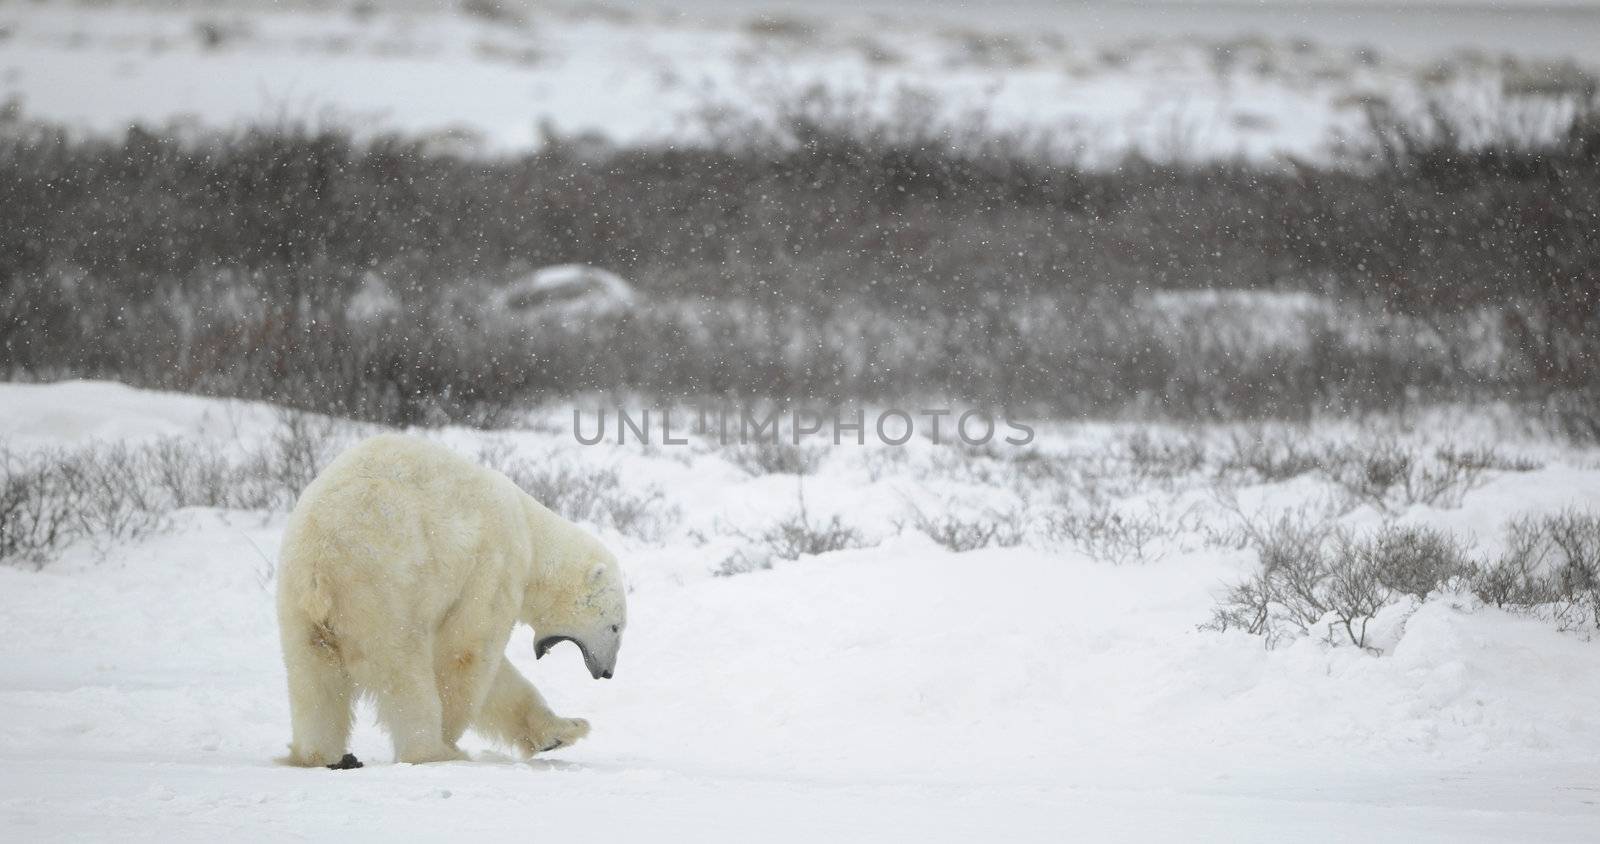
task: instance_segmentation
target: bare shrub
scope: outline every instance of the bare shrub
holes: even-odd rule
[[[1115,564],[1152,562],[1161,559],[1160,543],[1172,538],[1179,529],[1175,523],[1165,521],[1153,510],[1143,513],[1116,510],[1104,503],[1097,502],[1080,509],[1067,508],[1047,515],[1044,521],[1045,535],[1052,540],[1065,541],[1090,558]]]
[[[1447,534],[1428,527],[1390,526],[1359,536],[1337,529],[1332,522],[1308,518],[1304,512],[1286,512],[1266,522],[1245,521],[1242,527],[1248,546],[1256,551],[1260,567],[1254,575],[1227,589],[1206,627],[1217,630],[1238,629],[1265,637],[1270,647],[1295,632],[1308,633],[1321,623],[1330,624],[1329,635],[1337,629],[1350,644],[1366,648],[1368,623],[1384,608],[1406,594],[1422,600],[1437,589],[1449,588],[1475,569],[1462,544]]]
[[[936,514],[930,514],[913,504],[910,525],[951,551],[961,553],[991,546],[1013,547],[1022,543],[1026,533],[1023,511],[1019,508],[1006,511],[990,510],[974,515],[964,515],[948,509]]]
[[[1458,467],[1465,471],[1474,472],[1492,471],[1521,472],[1537,471],[1543,468],[1543,463],[1525,456],[1503,454],[1491,446],[1461,447],[1453,445],[1444,445],[1435,450],[1435,457],[1441,463]]]
[[[257,509],[289,509],[305,486],[329,460],[339,443],[340,422],[284,410],[265,444],[234,463],[215,443],[167,438],[144,444],[93,443],[74,449],[52,448],[25,454],[0,446],[0,563],[16,562],[41,567],[72,541],[90,540],[104,550],[109,543],[141,538],[166,528],[172,511],[193,506]]]
[[[1411,476],[1414,465],[1414,456],[1391,438],[1374,442],[1363,448],[1353,445],[1332,448],[1327,452],[1325,470],[1330,478],[1354,500],[1387,510],[1390,492]]]
[[[862,546],[861,536],[855,529],[845,526],[839,516],[835,515],[824,522],[812,522],[802,510],[795,515],[774,525],[759,537],[778,557],[792,560],[804,556],[820,554]]]
[[[61,478],[62,457],[55,453],[20,453],[0,444],[0,564],[43,566],[59,547],[75,536],[76,523],[72,500]]]
[[[24,455],[0,448],[0,483],[0,562],[44,567],[66,544],[89,538],[102,545],[113,541],[138,539],[162,528],[174,504],[153,477],[150,451],[121,444],[94,443],[76,450],[48,449]]]
[[[1037,449],[1010,449],[1003,457],[1006,468],[1017,481],[1028,482],[1049,481],[1059,483],[1064,481],[1070,474],[1070,470],[1073,462],[1071,457],[1047,453]]]
[[[1351,540],[1347,535],[1340,535],[1336,552],[1325,558],[1327,567],[1323,580],[1317,585],[1321,591],[1320,597],[1332,617],[1330,624],[1342,626],[1350,644],[1365,648],[1368,624],[1381,608],[1390,602],[1391,594],[1383,584],[1381,560],[1372,554],[1370,543]]]
[[[524,26],[527,22],[525,16],[518,10],[504,0],[460,0],[458,7],[463,14],[493,23],[511,26]]]
[[[148,451],[115,443],[106,445],[96,444],[74,453],[62,463],[62,479],[72,504],[80,535],[104,542],[137,539],[157,531],[164,525],[173,504],[152,481],[148,471]]]
[[[783,442],[761,441],[754,443],[729,447],[724,453],[730,461],[748,474],[755,476],[774,474],[808,475],[814,473],[821,465],[827,454],[823,448],[797,445]]]
[[[1344,543],[1341,554],[1360,567],[1368,570],[1383,588],[1398,594],[1412,595],[1420,600],[1457,577],[1467,574],[1471,568],[1466,549],[1453,537],[1433,528],[1410,526],[1386,526],[1363,541]]]
[[[886,446],[866,449],[862,453],[861,461],[870,481],[875,483],[890,475],[903,471],[909,460],[909,453],[905,448]]]
[[[1206,456],[1204,444],[1197,436],[1159,438],[1142,429],[1128,436],[1122,444],[1126,458],[1135,476],[1141,479],[1168,481],[1197,472],[1204,467]]]
[[[1483,467],[1471,463],[1436,461],[1419,467],[1416,471],[1404,479],[1402,500],[1407,504],[1420,503],[1438,507],[1452,508],[1460,506],[1466,494],[1484,483]]]
[[[263,508],[290,509],[303,491],[337,453],[344,442],[345,424],[331,418],[284,408],[275,411],[275,425],[265,443],[247,456],[242,467],[243,479],[235,501]]]
[[[721,561],[711,571],[713,577],[727,577],[759,571],[769,570],[773,567],[771,551],[757,548],[736,549]]]
[[[1307,521],[1301,514],[1286,513],[1265,524],[1247,524],[1245,533],[1247,540],[1257,553],[1260,565],[1257,571],[1247,579],[1230,587],[1214,610],[1212,619],[1204,627],[1221,631],[1236,629],[1263,636],[1269,648],[1294,631],[1305,632],[1328,612],[1320,588],[1329,567],[1324,545],[1331,532],[1329,525]]]
[[[489,464],[503,473],[534,499],[569,520],[608,527],[622,534],[650,540],[660,535],[664,520],[670,517],[663,493],[652,487],[637,491],[627,488],[616,469],[582,467],[550,459],[539,461],[512,457],[506,452],[499,465]]]
[[[1546,562],[1551,548],[1541,519],[1530,516],[1523,516],[1512,520],[1506,526],[1505,550],[1497,559],[1476,564],[1469,576],[1470,588],[1481,601],[1501,608],[1527,608],[1545,603],[1548,585],[1545,580]]]
[[[1553,592],[1557,599],[1571,604],[1574,611],[1586,613],[1590,622],[1600,627],[1600,516],[1572,511],[1547,518],[1546,523],[1551,543],[1558,554]]]
[[[1277,604],[1274,586],[1264,569],[1245,580],[1230,586],[1213,610],[1212,618],[1200,627],[1217,631],[1238,630],[1264,637],[1269,647],[1275,644],[1282,634],[1274,622],[1274,613]]]
[[[1285,434],[1271,435],[1256,432],[1249,435],[1236,434],[1231,438],[1229,448],[1221,455],[1218,470],[1220,476],[1227,477],[1243,475],[1258,481],[1270,483],[1284,481],[1319,470],[1322,466],[1322,457],[1316,449],[1303,444],[1301,438],[1295,438]]]
[[[241,22],[225,22],[214,19],[201,19],[193,23],[193,34],[205,50],[216,51],[250,35],[249,28]]]
[[[987,449],[947,443],[929,452],[926,460],[917,461],[915,472],[919,478],[934,478],[951,479],[984,486],[1000,486],[1012,479],[1015,474],[1012,467]]]
[[[258,497],[259,485],[241,483],[240,468],[225,456],[215,442],[198,442],[169,437],[155,441],[147,451],[148,469],[152,483],[156,485],[175,508],[193,507],[266,509],[271,503]]]
[[[799,492],[797,509],[789,516],[753,534],[737,530],[732,533],[754,546],[736,554],[743,562],[725,560],[722,568],[750,565],[756,568],[770,568],[770,558],[794,560],[804,556],[821,554],[850,548],[863,547],[864,541],[859,531],[844,524],[839,516],[835,515],[826,520],[814,520],[808,512],[803,487]],[[739,573],[730,569],[727,573]]]
[[[1548,618],[1563,629],[1600,628],[1600,514],[1571,511],[1538,517],[1524,516],[1508,524],[1506,550],[1495,562],[1475,567],[1471,577],[1471,588],[1484,602]]]
[[[1391,437],[1329,448],[1323,458],[1323,472],[1342,489],[1353,504],[1367,504],[1387,514],[1415,504],[1449,508],[1459,507],[1466,494],[1484,483],[1483,472],[1496,457],[1483,452],[1462,452],[1442,447],[1430,459],[1417,449],[1407,447]]]

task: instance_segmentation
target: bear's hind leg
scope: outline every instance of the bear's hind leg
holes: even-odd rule
[[[589,724],[586,720],[562,718],[553,713],[535,687],[514,668],[509,661],[502,658],[487,697],[472,725],[475,730],[494,740],[515,747],[527,756],[570,745],[589,734]]]
[[[292,617],[282,620],[280,627],[289,687],[292,733],[289,755],[279,760],[287,764],[307,767],[326,766],[359,767],[353,756],[346,753],[352,719],[352,688],[350,679],[341,664],[336,639],[327,626]]]
[[[349,670],[359,686],[373,697],[381,721],[389,732],[395,748],[396,761],[416,764],[432,762],[461,760],[468,757],[442,740],[441,703],[434,675],[431,647],[417,642],[408,642],[390,652],[379,654],[366,654],[349,664]]]

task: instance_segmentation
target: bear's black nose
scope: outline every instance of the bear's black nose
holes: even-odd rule
[[[607,670],[601,674],[601,678],[606,679],[611,679],[613,675],[611,671]]]

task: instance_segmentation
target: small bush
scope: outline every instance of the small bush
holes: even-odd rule
[[[1559,561],[1556,572],[1561,583],[1591,591],[1600,579],[1600,516],[1571,511],[1545,519],[1550,542],[1556,550]],[[1573,594],[1566,589],[1559,594]]]
[[[22,454],[0,446],[0,564],[21,564],[41,568],[60,546],[74,537],[73,504],[61,477],[62,458],[53,453]]]
[[[774,525],[761,535],[760,540],[779,558],[791,560],[804,556],[820,554],[862,546],[861,536],[855,529],[845,526],[839,516],[832,516],[825,522],[812,522],[803,511]]]
[[[1384,584],[1384,550],[1372,539],[1357,541],[1340,534],[1335,552],[1322,558],[1325,569],[1311,587],[1317,591],[1317,599],[1331,616],[1331,624],[1342,628],[1349,642],[1357,647],[1366,647],[1367,625],[1391,599],[1392,594]]]
[[[909,453],[905,448],[884,446],[866,449],[861,452],[861,463],[870,481],[875,483],[890,475],[902,472],[909,462]]]
[[[240,484],[238,468],[223,454],[218,444],[210,442],[199,443],[173,438],[162,438],[149,447],[148,455],[151,478],[176,508],[197,507],[256,509],[268,509],[274,504],[266,494],[266,484]]]
[[[93,445],[74,454],[61,464],[65,495],[72,501],[79,535],[107,542],[138,539],[161,529],[175,504],[152,479],[150,472],[150,451],[146,448],[136,449],[120,443],[105,445]]]
[[[1245,476],[1256,481],[1270,483],[1284,481],[1319,470],[1323,464],[1321,455],[1314,449],[1301,444],[1300,440],[1287,435],[1269,436],[1258,432],[1252,435],[1233,435],[1229,449],[1221,456],[1218,470],[1221,477]]]
[[[1141,429],[1128,437],[1123,443],[1125,454],[1134,474],[1137,478],[1167,481],[1197,472],[1205,465],[1206,451],[1203,443],[1197,437],[1158,438]]]
[[[1388,514],[1416,504],[1448,508],[1458,507],[1467,493],[1484,483],[1483,473],[1498,456],[1485,452],[1460,452],[1447,447],[1437,450],[1431,460],[1418,450],[1405,446],[1392,438],[1330,448],[1323,457],[1323,472],[1345,492],[1352,504],[1366,504]]]
[[[1470,571],[1471,565],[1464,547],[1451,536],[1431,528],[1403,526],[1387,526],[1363,542],[1347,543],[1342,550],[1342,555],[1370,573],[1384,589],[1422,599],[1435,590]]]
[[[761,442],[729,447],[725,453],[730,461],[748,474],[755,476],[775,474],[810,475],[821,466],[826,454],[822,448],[801,446],[782,442]]]
[[[660,490],[653,488],[636,491],[628,489],[615,469],[582,467],[551,459],[537,461],[514,457],[506,450],[487,450],[479,454],[480,461],[500,471],[534,499],[569,520],[608,527],[622,534],[644,539],[656,539],[670,514]]]
[[[755,567],[744,570],[770,568],[770,559],[775,558],[789,560],[851,548],[862,547],[865,543],[859,531],[845,525],[840,517],[835,515],[824,521],[813,520],[809,513],[802,488],[798,497],[798,506],[794,513],[755,534],[734,530],[734,534],[754,546],[744,550],[724,561],[719,570],[731,574],[742,565]]]
[[[1330,566],[1325,547],[1334,530],[1331,523],[1314,520],[1299,512],[1287,512],[1266,523],[1245,519],[1239,531],[1245,545],[1255,550],[1259,561],[1259,571],[1246,581],[1230,588],[1215,612],[1210,626],[1217,630],[1240,629],[1265,637],[1270,646],[1291,631],[1306,632],[1329,611],[1321,586]]]
[[[1505,551],[1496,561],[1475,567],[1470,579],[1472,591],[1481,599],[1496,606],[1547,617],[1563,629],[1600,628],[1600,515],[1573,510],[1553,515],[1517,518],[1508,525]]]
[[[164,488],[155,480],[150,449],[96,443],[76,450],[52,449],[28,454],[0,453],[3,489],[0,493],[0,563],[29,565],[40,569],[68,544],[86,538],[101,543],[141,538],[163,527],[175,504]]]
[[[1545,563],[1549,551],[1548,538],[1541,519],[1525,516],[1512,520],[1506,527],[1505,550],[1499,558],[1475,565],[1470,576],[1470,588],[1479,599],[1493,606],[1512,609],[1532,607],[1544,603],[1546,598]]]
[[[760,549],[739,549],[724,558],[710,573],[715,577],[727,577],[759,571],[769,570],[773,567],[771,551]]]
[[[1055,541],[1065,541],[1090,558],[1115,564],[1152,562],[1160,559],[1159,543],[1173,537],[1179,529],[1175,524],[1163,521],[1154,511],[1145,513],[1119,512],[1103,504],[1094,504],[1082,510],[1067,509],[1047,516],[1044,524],[1046,536]]]
[[[1237,629],[1266,637],[1269,647],[1293,632],[1307,633],[1322,621],[1334,625],[1354,645],[1365,647],[1367,623],[1383,608],[1406,596],[1420,601],[1437,591],[1467,588],[1486,604],[1547,619],[1562,629],[1600,629],[1600,514],[1571,511],[1553,515],[1520,517],[1507,523],[1505,551],[1493,561],[1474,560],[1459,539],[1426,527],[1387,526],[1359,538],[1333,528],[1329,522],[1315,522],[1299,514],[1287,514],[1260,526],[1246,521],[1247,544],[1257,551],[1261,566],[1254,575],[1228,589],[1205,627],[1218,630]]]
[[[276,424],[265,445],[247,457],[243,469],[244,481],[233,503],[253,502],[273,508],[290,509],[304,490],[343,446],[343,424],[331,418],[280,408],[276,413]]]
[[[511,26],[524,26],[527,22],[523,14],[502,0],[461,0],[459,7],[463,14],[493,23]]]
[[[1435,457],[1442,464],[1457,467],[1466,472],[1501,471],[1512,472],[1526,472],[1537,471],[1543,468],[1543,464],[1534,459],[1518,455],[1505,455],[1490,446],[1482,446],[1463,448],[1452,445],[1445,445],[1435,450]]]
[[[107,548],[108,543],[138,539],[165,528],[173,510],[197,506],[248,509],[290,509],[302,490],[331,458],[340,441],[338,423],[285,410],[264,445],[231,462],[216,444],[169,438],[143,444],[93,443],[74,449],[54,448],[24,453],[0,446],[0,564],[44,566],[69,544],[83,539]]]
[[[1310,519],[1303,513],[1286,513],[1264,524],[1246,520],[1242,528],[1248,547],[1255,549],[1261,566],[1254,575],[1227,589],[1206,627],[1217,630],[1238,629],[1265,637],[1270,647],[1288,635],[1309,633],[1323,623],[1355,647],[1367,647],[1367,625],[1383,608],[1407,596],[1421,601],[1436,591],[1457,588],[1464,578],[1487,602],[1494,587],[1502,600],[1525,600],[1539,591],[1534,586],[1523,590],[1511,584],[1508,567],[1497,567],[1492,577],[1471,559],[1463,544],[1447,533],[1428,527],[1390,525],[1359,536],[1337,529],[1331,521]]]
[[[212,19],[202,19],[195,22],[193,26],[194,35],[204,49],[211,51],[218,50],[249,35],[249,29],[239,22],[230,23]]]
[[[1216,630],[1237,629],[1265,637],[1270,645],[1295,632],[1308,633],[1324,621],[1339,630],[1350,644],[1366,648],[1368,624],[1381,609],[1406,594],[1421,599],[1473,570],[1462,546],[1448,535],[1430,528],[1389,526],[1360,537],[1337,530],[1331,522],[1308,519],[1304,513],[1287,513],[1261,525],[1247,520],[1243,528],[1247,544],[1256,551],[1261,566],[1256,574],[1227,590],[1207,626]]]
[[[1411,475],[1413,467],[1413,455],[1394,440],[1382,440],[1363,448],[1354,445],[1330,449],[1326,456],[1325,472],[1354,500],[1387,509],[1390,492]]]
[[[951,551],[961,553],[991,546],[1012,547],[1021,544],[1025,535],[1025,523],[1020,509],[1007,512],[990,511],[976,516],[966,516],[948,511],[935,515],[914,506],[910,524],[916,529]]]

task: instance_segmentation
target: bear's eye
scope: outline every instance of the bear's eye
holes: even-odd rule
[[[615,633],[619,632],[620,628],[619,625],[611,625],[611,632]]]

